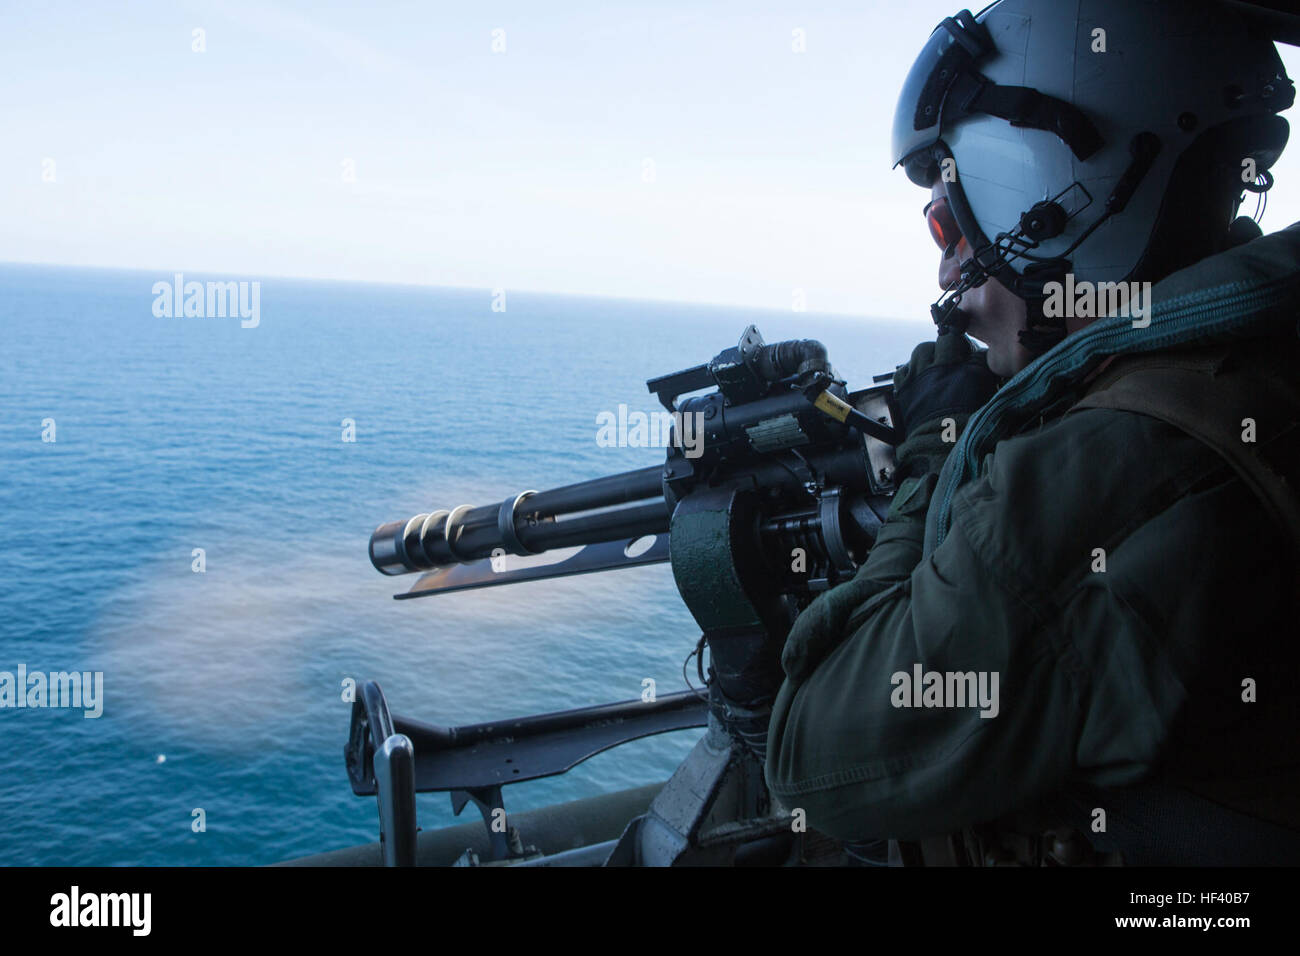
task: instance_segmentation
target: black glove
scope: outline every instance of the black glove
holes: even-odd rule
[[[904,439],[897,448],[896,479],[901,483],[905,477],[916,477],[939,470],[970,416],[990,399],[999,386],[999,379],[988,369],[985,350],[976,350],[965,335],[957,332],[945,332],[935,341],[922,343],[915,348],[908,364],[899,367],[895,374],[892,410],[895,427]],[[944,419],[953,419],[953,428],[944,427]]]
[[[967,417],[986,403],[998,388],[999,380],[988,368],[985,350],[976,350],[965,335],[953,331],[938,335],[937,341],[923,342],[915,348],[908,363],[899,367],[894,376],[894,425],[903,438],[909,437],[928,423],[947,417]]]

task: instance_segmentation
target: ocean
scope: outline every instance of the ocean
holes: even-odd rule
[[[505,311],[494,311],[491,291],[262,278],[256,327],[237,318],[156,316],[154,286],[173,274],[0,264],[0,673],[103,672],[101,717],[79,709],[0,707],[0,862],[9,865],[258,865],[378,839],[375,801],[351,795],[341,757],[351,710],[343,698],[346,679],[379,681],[395,714],[455,725],[636,698],[649,677],[660,695],[683,688],[681,666],[699,634],[663,565],[407,601],[393,601],[415,578],[384,578],[368,563],[367,537],[379,523],[438,508],[493,503],[524,489],[543,489],[658,463],[663,450],[598,446],[597,415],[619,409],[656,410],[644,380],[708,360],[754,322],[767,340],[817,337],[853,388],[904,361],[928,324],[506,291]],[[666,779],[700,734],[693,730],[642,740],[595,757],[566,774],[505,789],[508,812]],[[446,793],[418,796],[419,825],[427,830],[478,817],[472,806],[456,819]],[[185,281],[227,280],[228,275],[186,274]]]

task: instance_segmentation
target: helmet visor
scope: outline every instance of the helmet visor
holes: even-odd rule
[[[891,149],[894,167],[905,162],[908,176],[919,185],[929,185],[930,173],[927,168],[934,162],[925,148],[937,142],[941,134],[940,118],[944,99],[960,71],[993,49],[987,32],[967,9],[953,17],[947,18],[933,31],[905,79],[894,117]]]

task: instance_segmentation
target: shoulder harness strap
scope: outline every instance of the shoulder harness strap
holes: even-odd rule
[[[1165,422],[1200,440],[1225,459],[1281,526],[1286,529],[1297,552],[1300,548],[1300,367],[1292,362],[1296,343],[1274,340],[1267,345],[1250,348],[1248,358],[1225,347],[1161,353],[1121,359],[1095,379],[1087,395],[1070,409],[1107,408],[1137,412]]]

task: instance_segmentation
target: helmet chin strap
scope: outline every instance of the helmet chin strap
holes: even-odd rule
[[[1041,355],[1062,341],[1068,333],[1065,316],[1048,317],[1044,313],[1044,305],[1048,297],[1044,288],[1051,283],[1064,283],[1066,274],[1070,271],[1071,263],[1063,259],[1029,263],[1022,274],[1017,275],[1011,270],[1016,279],[1011,288],[1026,304],[1026,327],[1017,334],[1022,346],[1035,355]]]
[[[953,333],[964,334],[970,326],[971,314],[960,307],[963,294],[992,278],[1009,273],[1008,289],[1026,303],[1026,326],[1017,333],[1021,345],[1035,355],[1041,355],[1063,340],[1068,333],[1065,317],[1049,317],[1044,314],[1044,305],[1048,297],[1044,288],[1051,282],[1063,283],[1071,265],[1067,260],[1059,259],[1028,264],[1023,275],[1003,263],[1002,268],[990,271],[972,259],[964,263],[961,279],[947,290],[931,307],[931,316],[941,335]]]

